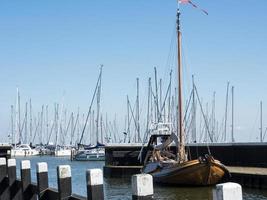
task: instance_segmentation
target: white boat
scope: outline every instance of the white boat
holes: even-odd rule
[[[93,148],[95,149],[85,150],[79,150],[74,157],[74,160],[81,161],[104,161],[105,159],[105,152],[103,148]]]
[[[59,157],[64,157],[67,156],[65,157],[69,156],[70,158],[71,154],[71,149],[67,147],[58,147],[60,148],[56,148],[54,151],[54,156]]]
[[[21,144],[17,146],[11,150],[11,155],[12,157],[23,156],[35,156],[39,155],[39,151],[36,150],[31,148],[30,145],[26,144]]]

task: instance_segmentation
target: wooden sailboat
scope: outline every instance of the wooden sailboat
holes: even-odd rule
[[[166,184],[189,185],[202,186],[215,184],[221,181],[224,176],[229,175],[229,173],[225,166],[219,161],[214,159],[211,155],[208,154],[193,160],[188,160],[185,150],[185,144],[183,124],[182,99],[182,78],[181,45],[180,16],[180,12],[178,7],[177,12],[177,21],[178,55],[178,110],[177,108],[178,116],[178,137],[172,132],[170,128],[164,131],[158,131],[156,135],[152,133],[148,143],[146,155],[144,161],[144,166],[142,170],[144,173],[148,173],[152,175],[155,182]],[[171,147],[172,142],[176,143],[177,151]]]

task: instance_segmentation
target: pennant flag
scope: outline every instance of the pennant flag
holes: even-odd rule
[[[207,15],[208,15],[208,12],[205,10],[200,8],[190,0],[179,0],[179,3],[183,4],[187,4],[187,3],[191,4],[194,8],[200,9],[201,11]]]

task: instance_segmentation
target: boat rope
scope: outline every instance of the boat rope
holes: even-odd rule
[[[208,132],[209,137],[211,142],[213,142],[209,128],[206,116],[205,116],[202,105],[200,102],[200,100],[197,89],[195,85],[192,86],[195,88],[196,94],[200,107],[204,120],[206,127],[206,128]],[[208,145],[208,141],[206,144],[207,144],[208,152],[210,154],[211,154],[210,149]]]

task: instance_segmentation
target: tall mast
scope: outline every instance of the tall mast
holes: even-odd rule
[[[14,112],[14,108],[12,104],[11,106],[11,135],[10,140],[11,138],[11,144],[15,144],[14,141],[14,117],[13,116]]]
[[[179,144],[179,150],[178,154],[179,158],[178,157],[180,163],[186,160],[185,152],[184,139],[183,125],[183,121],[182,98],[182,63],[181,40],[180,21],[180,11],[178,7],[177,12],[177,33],[178,51],[178,119],[178,131],[180,143]]]
[[[28,143],[28,104],[26,101],[25,108],[25,125],[24,123],[25,127],[25,134],[24,143]]]
[[[48,112],[48,105],[46,105],[46,140],[49,141],[49,125]]]
[[[226,142],[227,134],[227,119],[228,105],[228,98],[229,86],[229,82],[227,82],[227,87],[226,100],[225,115],[224,131],[224,136],[223,141]]]
[[[97,96],[97,112],[96,127],[96,145],[99,140],[99,126],[100,110],[100,103],[101,91],[101,87],[102,71],[103,65],[101,65],[100,70],[100,79],[98,87]]]
[[[190,142],[196,143],[196,109],[195,94],[195,86],[194,79],[194,75],[192,75],[192,83],[193,87],[192,94],[192,129],[193,127],[192,134],[192,141]]]
[[[129,140],[128,138],[128,143],[132,142],[131,141],[130,126],[130,116],[129,103],[129,99],[127,94],[127,132],[128,136]],[[106,118],[106,130],[108,126],[107,121],[107,115]]]
[[[30,137],[29,135],[30,139],[29,138],[31,144],[32,140],[32,108],[31,99],[29,100],[30,106]]]
[[[71,132],[70,130],[71,134],[70,144],[72,147],[73,142],[74,132],[74,116],[72,111],[71,116],[71,120],[70,118],[71,122]]]
[[[171,112],[172,114],[171,109],[171,101],[172,95],[171,91],[172,85],[171,87],[172,79],[172,72],[171,70],[169,77],[170,75],[170,81],[169,85],[170,83],[170,88],[168,100],[168,120],[166,121],[171,122]]]
[[[140,116],[139,101],[139,78],[136,79],[137,87],[137,92],[136,107],[136,112],[137,128],[137,142],[140,142],[141,141],[140,130]]]
[[[17,105],[18,119],[18,123],[17,121],[18,125],[18,128],[17,131],[18,129],[19,143],[23,142],[21,141],[22,137],[21,133],[22,135],[21,130],[21,123],[20,108],[20,95],[18,87],[17,89]]]
[[[147,110],[147,117],[146,132],[148,133],[149,128],[150,116],[150,106],[151,92],[151,78],[149,78],[148,83],[148,95]]]
[[[103,117],[101,113],[100,120],[100,141],[103,145],[104,142],[103,135]]]
[[[155,112],[155,118],[156,122],[159,122],[159,112],[158,97],[158,87],[157,74],[157,70],[155,66],[154,68],[155,83],[155,90],[156,94],[155,101],[156,106],[155,104],[156,107]]]
[[[234,137],[234,86],[232,86],[232,91],[231,89],[232,93],[232,122],[231,131],[231,135],[232,143],[234,143],[235,142]]]
[[[263,106],[262,101],[260,101],[260,142],[263,142],[263,127],[262,112],[262,104]]]

